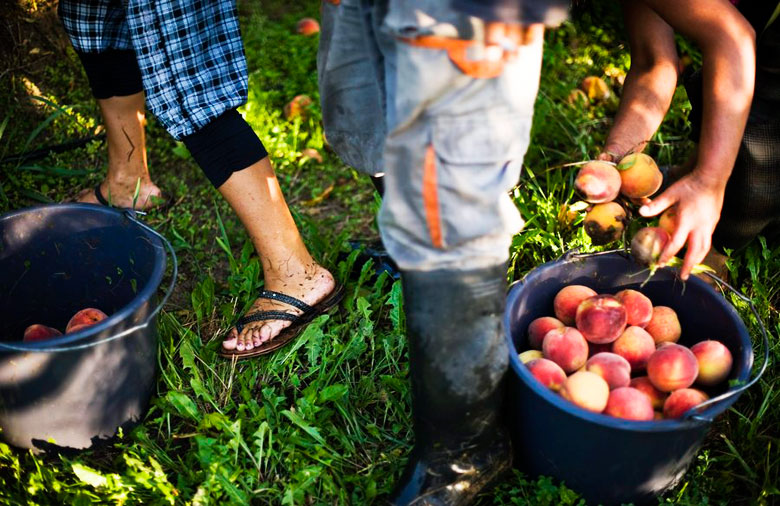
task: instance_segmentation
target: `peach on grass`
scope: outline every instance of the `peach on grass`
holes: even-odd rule
[[[608,202],[594,205],[586,215],[584,222],[584,227],[586,232],[594,245],[604,245],[619,240],[622,236],[627,220],[627,216],[625,211],[621,205],[616,202]]]
[[[107,318],[107,315],[101,310],[94,308],[86,308],[79,311],[71,317],[66,327],[66,334],[74,332],[74,327],[78,325],[94,325]]]
[[[610,392],[607,404],[605,408],[604,413],[611,416],[630,420],[645,421],[649,421],[654,419],[654,410],[650,398],[640,391],[634,388],[626,386],[615,389]]]
[[[615,353],[603,352],[592,356],[586,363],[586,370],[597,374],[603,378],[608,384],[611,390],[621,387],[625,387],[629,385],[631,378],[631,367],[628,361]]]
[[[542,342],[546,334],[552,329],[564,327],[564,323],[554,317],[544,316],[533,320],[529,325],[527,334],[528,336],[528,344],[531,349],[542,350]]]
[[[589,76],[584,78],[580,85],[580,89],[584,91],[587,94],[588,98],[596,102],[608,99],[611,95],[610,89],[605,81],[601,78],[597,76]]]
[[[647,364],[647,374],[651,382],[657,389],[667,392],[690,387],[694,382],[698,374],[698,364],[696,358],[688,348],[677,344],[669,344],[653,352]]]
[[[286,119],[291,120],[297,117],[305,118],[307,108],[311,106],[313,102],[309,96],[305,95],[296,95],[284,108],[284,115]]]
[[[566,325],[574,325],[575,319],[578,306],[584,300],[597,294],[594,290],[583,285],[570,285],[561,289],[556,295],[553,302],[555,316]]]
[[[50,339],[62,335],[62,333],[57,329],[40,324],[33,324],[26,328],[23,334],[23,342],[31,342]]]
[[[571,91],[567,97],[567,103],[571,105],[575,105],[579,103],[585,105],[589,105],[590,101],[586,93],[582,89],[576,88]]]
[[[296,26],[296,32],[299,34],[309,36],[317,33],[320,31],[320,27],[318,21],[310,17],[306,17],[299,20]]]
[[[640,371],[644,370],[650,357],[656,350],[655,342],[650,334],[640,327],[636,326],[629,326],[625,330],[612,345],[612,351],[616,354],[627,360],[633,371]]]
[[[648,376],[641,376],[632,379],[629,386],[638,390],[647,395],[650,400],[652,405],[655,410],[662,410],[663,406],[668,394],[659,390],[654,387]]]
[[[560,392],[563,398],[587,410],[598,413],[602,412],[606,406],[608,401],[610,391],[607,382],[600,376],[594,373],[587,371],[580,371],[573,374],[567,378],[562,387]]]
[[[543,353],[538,350],[526,350],[518,355],[519,360],[524,364],[536,359],[543,358]]]
[[[586,364],[588,355],[588,345],[586,340],[577,329],[569,327],[564,327],[551,330],[545,337],[543,343],[543,352],[544,358],[551,360],[557,364],[568,374],[578,370]]]
[[[664,403],[663,412],[665,418],[680,418],[686,412],[695,406],[710,399],[705,393],[699,390],[691,388],[682,388],[671,393]]]
[[[574,182],[576,190],[581,194],[586,201],[594,204],[610,202],[615,199],[619,195],[621,184],[621,177],[614,165],[601,161],[590,161],[580,168]]]
[[[681,325],[675,310],[666,306],[655,306],[653,309],[653,314],[645,329],[653,338],[657,345],[664,342],[669,342],[676,343],[679,339],[681,335]]]
[[[663,180],[663,175],[652,158],[644,153],[631,153],[622,158],[617,166],[621,180],[620,192],[627,197],[632,198],[643,198],[651,196],[661,187]]]
[[[588,341],[599,344],[613,342],[620,336],[626,326],[627,316],[625,308],[613,295],[597,295],[581,302],[577,309],[575,319],[577,328]]]
[[[624,306],[627,312],[627,325],[632,326],[638,326],[644,328],[651,319],[653,306],[651,301],[646,295],[636,290],[630,289],[626,289],[618,292],[615,296]]]
[[[560,366],[554,362],[545,358],[541,358],[527,362],[526,366],[531,374],[546,387],[555,391],[559,391],[566,379],[566,374]]]
[[[732,355],[728,348],[719,341],[711,340],[706,340],[695,344],[690,348],[697,360],[699,368],[699,373],[695,383],[705,386],[713,386],[719,384],[727,378],[731,370],[733,362]]]

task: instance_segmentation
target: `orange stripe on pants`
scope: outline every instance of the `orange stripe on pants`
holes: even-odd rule
[[[425,216],[431,239],[433,246],[437,248],[443,248],[443,243],[438,196],[437,179],[434,147],[429,144],[426,150],[423,165],[423,170],[422,193]]]

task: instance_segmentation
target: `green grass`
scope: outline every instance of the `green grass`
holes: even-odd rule
[[[341,312],[316,319],[296,342],[273,355],[233,365],[215,355],[222,335],[260,287],[261,269],[247,236],[229,207],[210,186],[186,152],[150,117],[148,140],[150,167],[155,180],[177,203],[172,210],[147,216],[147,221],[171,239],[181,263],[177,288],[159,321],[160,339],[158,388],[143,423],[106,448],[68,456],[37,456],[0,444],[0,502],[11,504],[85,504],[94,503],[209,504],[217,502],[271,504],[376,504],[389,492],[402,469],[412,441],[403,304],[399,284],[344,255],[348,238],[376,236],[373,218],[378,205],[369,182],[344,165],[324,145],[318,107],[303,121],[286,122],[281,112],[284,104],[299,93],[317,99],[315,60],[317,39],[294,35],[294,23],[303,15],[317,16],[317,3],[264,2],[262,7],[241,3],[242,27],[251,74],[246,117],[265,142],[305,240],[315,256],[349,284]],[[614,8],[596,4],[547,37],[542,81],[526,168],[513,197],[527,221],[526,229],[514,238],[509,276],[513,280],[574,247],[593,250],[581,227],[583,208],[577,205],[572,183],[576,168],[563,165],[594,157],[605,138],[617,101],[596,106],[568,105],[565,97],[585,75],[604,75],[611,84],[630,65]],[[777,373],[771,365],[765,377],[714,423],[704,445],[681,483],[658,501],[675,504],[777,504],[780,479],[779,391]],[[43,66],[7,75],[1,98],[0,157],[92,134],[101,121],[74,53],[66,50],[64,58],[49,58]],[[105,146],[96,140],[85,147],[30,163],[2,165],[0,211],[17,209],[43,201],[59,201],[100,180],[105,170]],[[778,360],[780,248],[759,241],[733,256],[729,269],[734,284],[753,300],[771,333],[772,365]],[[580,504],[579,495],[552,478],[532,478],[515,473],[479,504]],[[685,94],[680,90],[669,116],[648,150],[661,163],[680,163],[688,153]],[[323,164],[300,155],[307,146],[322,151]],[[39,88],[28,93],[24,79]],[[27,100],[31,92],[46,99]]]

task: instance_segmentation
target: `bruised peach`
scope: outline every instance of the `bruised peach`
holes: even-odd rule
[[[26,328],[23,335],[23,342],[31,342],[50,339],[62,335],[62,333],[57,329],[40,324],[33,324]]]
[[[639,291],[631,289],[626,289],[617,293],[615,296],[624,306],[627,312],[627,325],[632,326],[638,326],[644,328],[650,320],[652,316],[652,303],[650,299]]]
[[[575,319],[577,328],[588,341],[599,344],[615,341],[623,331],[626,325],[627,316],[625,308],[613,295],[598,295],[586,299],[578,306]]]
[[[543,340],[543,352],[544,358],[551,360],[557,364],[568,374],[579,369],[585,365],[588,357],[588,345],[586,340],[578,330],[570,327],[565,327],[550,330]]]
[[[629,386],[638,390],[647,395],[650,400],[652,405],[655,410],[662,410],[663,406],[668,394],[659,390],[654,387],[648,376],[641,376],[632,379]]]
[[[629,385],[631,377],[631,367],[628,361],[616,354],[608,352],[603,352],[592,356],[586,363],[586,370],[598,374],[608,383],[610,390],[621,387],[625,387]]]
[[[727,378],[731,370],[733,362],[732,354],[727,347],[718,341],[712,340],[707,340],[695,344],[690,348],[697,360],[699,368],[699,372],[696,383],[705,386],[713,386],[719,384]]]
[[[538,350],[526,350],[518,355],[519,360],[524,364],[536,359],[543,358],[543,353]]]
[[[306,17],[299,20],[296,26],[296,32],[299,34],[309,36],[317,33],[320,31],[320,27],[318,21],[310,17]]]
[[[695,406],[710,399],[705,393],[699,390],[690,388],[682,388],[671,393],[664,403],[663,412],[665,418],[680,418],[682,415]]]
[[[621,178],[617,169],[611,164],[601,161],[591,161],[581,167],[575,179],[575,187],[585,200],[593,204],[609,202],[615,199],[619,194],[621,186]]]
[[[559,391],[566,379],[566,374],[560,366],[554,362],[544,358],[529,361],[526,365],[532,375],[545,386],[555,391]]]
[[[588,371],[580,371],[573,374],[567,378],[562,387],[560,392],[563,398],[587,410],[598,413],[602,412],[606,406],[608,401],[610,391],[607,383],[603,378],[596,374]]]
[[[580,89],[587,94],[588,98],[595,102],[602,101],[608,99],[611,95],[610,89],[604,80],[597,76],[589,76],[584,78],[580,85]]]
[[[658,227],[666,231],[670,236],[674,234],[677,224],[677,215],[676,208],[674,205],[673,207],[667,208],[661,215],[658,223]]]
[[[561,289],[556,295],[553,302],[555,316],[566,325],[574,325],[575,319],[578,306],[584,300],[598,294],[592,289],[582,285],[570,285]]]
[[[94,325],[107,318],[107,315],[101,310],[94,308],[86,308],[77,312],[69,321],[66,327],[66,334],[73,332],[73,327],[77,325]]]
[[[646,326],[645,329],[653,338],[657,345],[663,342],[677,342],[681,335],[681,326],[677,314],[672,308],[665,306],[655,306],[653,309],[653,314],[651,319]]]
[[[698,364],[696,358],[688,348],[677,344],[669,344],[655,351],[647,362],[647,374],[651,382],[657,389],[667,392],[690,387],[694,382],[698,374]]]
[[[564,323],[553,317],[546,316],[535,319],[529,324],[528,331],[528,341],[529,347],[538,350],[542,349],[542,342],[545,335],[552,329],[564,327]]]
[[[608,202],[594,205],[587,214],[584,221],[584,227],[586,232],[594,245],[604,245],[619,240],[622,236],[627,220],[627,216],[625,211],[621,205],[615,202]]]
[[[632,153],[622,158],[617,165],[618,170],[622,181],[620,191],[625,196],[631,198],[642,198],[651,196],[661,187],[663,180],[663,175],[652,158],[644,153]]]
[[[290,120],[298,117],[305,118],[307,110],[313,103],[311,98],[306,95],[296,95],[284,108],[284,115],[286,119]]]
[[[664,230],[658,227],[646,227],[639,230],[632,239],[631,244],[631,253],[637,262],[643,265],[651,266],[655,266],[662,252],[671,239],[670,235]]]
[[[652,337],[643,328],[636,326],[629,326],[624,331],[612,345],[612,351],[616,354],[624,358],[630,364],[632,371],[640,371],[644,370],[650,357],[656,350],[655,343]]]
[[[637,389],[625,386],[611,391],[605,408],[604,413],[611,416],[624,419],[642,421],[649,421],[654,419],[654,411],[650,399],[643,393]]]

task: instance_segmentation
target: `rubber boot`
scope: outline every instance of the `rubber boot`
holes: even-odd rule
[[[442,270],[430,272],[402,271],[402,280],[407,321],[415,444],[404,473],[390,500],[394,505],[465,505],[511,466],[511,444],[505,430],[498,423],[503,379],[508,366],[508,349],[502,332],[502,316],[505,304],[506,284],[506,265],[468,271]]]

